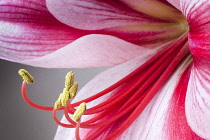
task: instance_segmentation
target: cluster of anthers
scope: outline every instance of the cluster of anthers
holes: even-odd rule
[[[22,77],[24,81],[23,81],[21,93],[22,93],[22,96],[26,103],[27,103],[31,106],[37,109],[48,111],[52,111],[53,113],[53,118],[58,125],[69,128],[76,128],[75,131],[75,136],[77,140],[80,140],[80,137],[79,132],[81,116],[83,115],[86,110],[86,103],[84,102],[80,103],[79,107],[76,109],[73,107],[72,106],[69,101],[75,97],[78,89],[78,83],[76,82],[74,82],[74,73],[72,72],[67,73],[65,83],[65,87],[60,95],[58,99],[55,103],[54,107],[47,107],[38,105],[32,102],[28,97],[26,91],[26,86],[27,84],[31,84],[34,82],[34,78],[29,74],[29,72],[24,69],[20,69],[18,72]],[[71,124],[65,124],[59,121],[59,120],[56,115],[56,110],[64,110],[64,113],[66,118],[69,122]],[[73,114],[73,120],[69,115],[69,114]]]

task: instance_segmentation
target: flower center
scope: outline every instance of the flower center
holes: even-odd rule
[[[174,32],[169,32],[165,34],[172,39],[176,38],[173,42],[168,45],[163,46],[160,51],[149,60],[129,74],[114,84],[100,92],[88,98],[72,104],[69,100],[75,98],[78,87],[78,83],[74,81],[74,73],[70,72],[66,75],[65,87],[55,103],[54,107],[46,107],[35,104],[27,97],[26,90],[26,83],[33,83],[34,79],[26,70],[20,70],[19,73],[23,77],[24,81],[22,87],[22,95],[27,104],[35,108],[47,111],[52,111],[53,118],[58,125],[68,128],[76,128],[75,135],[76,139],[80,140],[79,129],[90,128],[95,131],[90,130],[88,133],[83,134],[83,138],[90,140],[94,140],[101,136],[107,140],[111,140],[116,138],[124,132],[138,117],[169,78],[174,71],[178,68],[181,63],[192,60],[189,50],[188,39],[188,33],[189,27],[182,14],[173,8],[153,0],[147,0],[137,5],[133,3],[127,2],[132,8],[151,16],[163,20],[168,20],[168,22],[136,26],[124,27],[120,27],[116,30],[123,30],[136,31],[144,29],[145,30],[158,30],[164,28],[169,28],[174,29]],[[108,98],[104,101],[90,108],[86,109],[86,102],[88,107],[88,103],[101,97],[111,92],[113,92],[112,96]],[[56,111],[60,111],[63,110],[65,118],[69,123],[67,124],[60,122],[56,115]],[[81,117],[82,115],[89,116],[85,121],[82,121]],[[154,10],[148,10],[148,6],[152,8]],[[70,118],[74,114],[74,121]]]

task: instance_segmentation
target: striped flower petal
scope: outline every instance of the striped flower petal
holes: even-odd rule
[[[106,34],[113,35],[127,41],[143,46],[153,47],[158,46],[172,40],[176,38],[186,31],[186,27],[175,22],[170,20],[165,20],[165,18],[154,17],[150,14],[146,12],[142,11],[138,11],[129,6],[129,4],[124,1],[106,1],[94,0],[90,1],[76,0],[47,0],[47,6],[50,12],[60,21],[68,25],[79,29],[90,30],[94,30],[95,33]],[[164,4],[166,8],[165,13],[169,13],[171,10],[176,16],[176,18],[180,17],[183,18],[180,12],[171,6],[167,6]],[[157,5],[152,5],[154,7],[149,7],[148,9],[154,8]],[[151,4],[154,2],[149,2]],[[156,11],[152,13],[157,13]],[[145,7],[144,5],[141,6]]]
[[[194,59],[194,63],[191,74],[185,103],[187,120],[190,126],[195,133],[201,137],[205,139],[210,139],[210,102],[209,104],[210,96],[210,90],[209,86],[210,80],[210,72],[209,74],[210,66],[210,44],[209,40],[210,36],[209,31],[210,33],[210,18],[209,20],[210,12],[209,14],[210,1],[206,0],[194,0],[190,1],[186,0],[180,0],[181,4],[182,11],[186,17],[188,21],[190,27],[189,40],[190,50]]]
[[[93,35],[89,35],[82,37],[58,50],[48,55],[39,58],[20,62],[26,64],[40,67],[57,68],[65,68],[74,67],[78,68],[85,67],[97,67],[114,65],[125,62],[126,61],[136,57],[140,55],[142,55],[146,54],[152,50],[147,48],[141,47],[127,42],[118,38],[111,36],[107,35],[103,35],[91,34]]]
[[[20,62],[19,61],[32,59],[46,55],[51,53],[59,49],[73,41],[78,38],[86,34],[86,32],[71,28],[61,23],[54,18],[48,11],[45,5],[45,1],[39,0],[9,0],[11,1],[6,0],[2,0],[0,3],[0,58],[12,61]]]

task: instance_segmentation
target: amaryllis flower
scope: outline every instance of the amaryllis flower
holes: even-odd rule
[[[56,116],[56,109],[51,107],[47,108],[36,106],[37,108],[45,110],[53,110],[54,118],[59,125],[55,138],[60,140],[67,139],[76,139],[110,140],[115,139],[128,140],[142,140],[146,139],[151,140],[175,140],[179,139],[191,140],[210,139],[210,37],[210,0],[104,0],[1,0],[0,5],[0,50],[1,48],[0,57],[7,60],[40,67],[56,68],[85,67],[114,66],[98,75],[81,89],[72,101],[59,109],[64,109],[65,115],[60,123]],[[87,108],[85,112],[79,113],[83,116],[75,122],[71,120],[71,116],[75,111],[77,106],[83,102],[87,102]],[[23,84],[23,92],[25,92],[25,84]]]

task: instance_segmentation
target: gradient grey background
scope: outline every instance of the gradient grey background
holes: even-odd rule
[[[35,109],[27,105],[23,100],[20,93],[20,90],[22,82],[22,78],[17,74],[18,70],[23,68],[27,70],[32,74],[35,79],[35,83],[27,86],[28,94],[31,100],[40,105],[53,106],[59,95],[62,91],[64,87],[64,82],[66,73],[70,71],[74,71],[75,75],[75,81],[79,81],[79,86],[80,88],[98,73],[106,68],[99,68],[77,69],[49,69],[32,67],[20,64],[10,62],[0,59],[0,140],[53,140],[57,128],[57,124],[53,120],[51,116],[51,112],[43,111]],[[62,117],[61,113],[58,114],[59,118]]]

